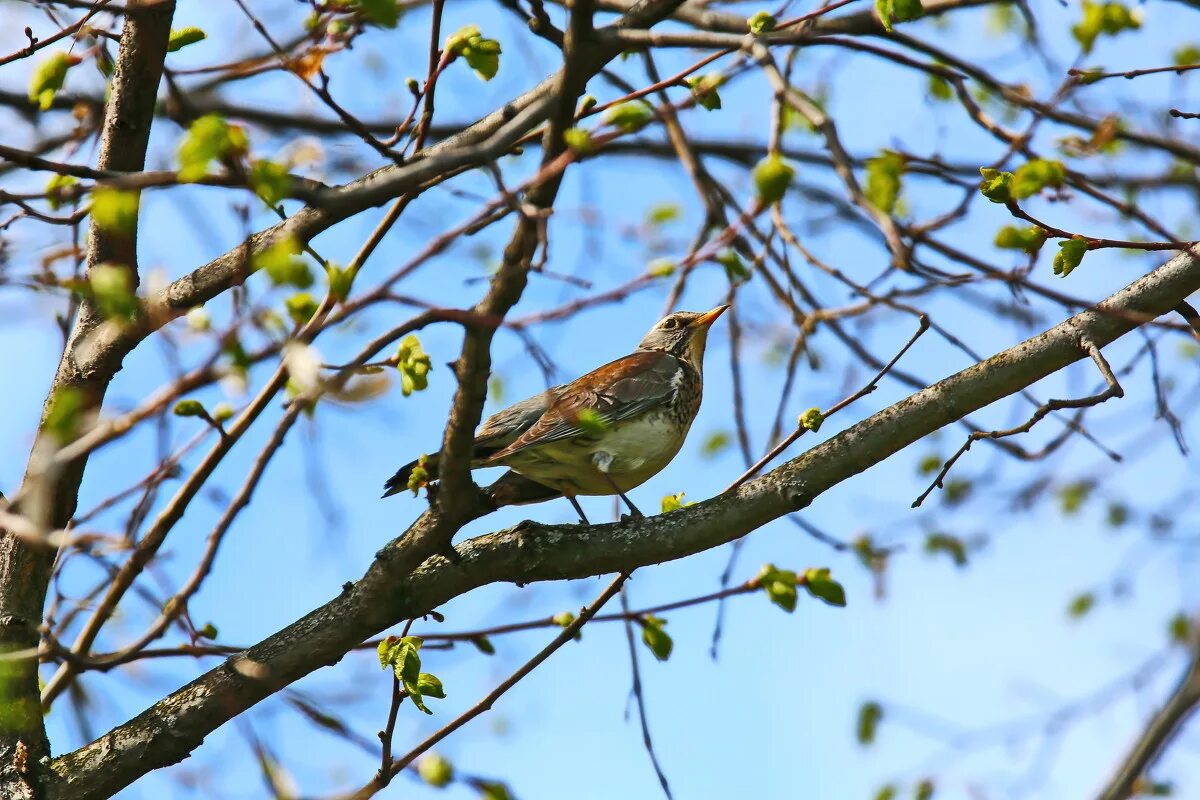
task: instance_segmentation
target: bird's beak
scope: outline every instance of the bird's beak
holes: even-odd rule
[[[700,328],[707,328],[730,307],[728,304],[723,304],[701,315],[694,320],[693,326]]]

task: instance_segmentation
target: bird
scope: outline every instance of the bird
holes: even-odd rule
[[[565,495],[584,524],[589,524],[576,496],[620,496],[634,517],[644,516],[626,494],[662,470],[679,452],[701,404],[704,354],[710,327],[730,306],[724,303],[706,312],[677,311],[660,319],[642,339],[633,352],[600,367],[567,384],[557,385],[500,411],[485,420],[475,435],[471,469],[503,466],[547,488],[547,493],[526,492],[529,503]],[[435,453],[404,465],[385,484],[384,498],[408,489],[411,474],[420,465],[429,481],[437,478],[440,456]]]

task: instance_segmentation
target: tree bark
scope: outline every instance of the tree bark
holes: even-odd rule
[[[0,531],[0,656],[8,657],[0,663],[0,797],[22,800],[36,796],[36,768],[41,759],[50,755],[40,709],[36,653],[44,603],[55,551],[50,544]],[[78,458],[53,471],[45,468],[61,441],[45,424],[55,400],[71,393],[80,400],[84,418],[98,410],[111,379],[120,368],[122,354],[92,346],[97,331],[106,323],[102,316],[89,302],[81,306],[49,392],[21,489],[21,513],[34,521],[42,532],[65,528],[74,513],[86,458]],[[174,8],[174,0],[128,4],[101,135],[99,169],[137,172],[143,168]],[[136,232],[123,234],[100,230],[93,221],[88,232],[86,270],[106,262],[128,270],[132,287],[137,285]]]
[[[427,512],[406,533],[383,549],[361,580],[347,586],[343,594],[255,646],[236,655],[92,743],[53,761],[48,800],[98,800],[109,797],[147,772],[185,758],[213,730],[275,692],[316,669],[335,663],[360,642],[401,621],[423,615],[457,596],[490,583],[572,579],[628,570],[690,555],[730,542],[777,518],[806,507],[821,493],[966,415],[1017,392],[1087,356],[1085,342],[1101,347],[1172,309],[1200,287],[1200,253],[1182,253],[1088,311],[916,393],[862,421],[767,474],[728,493],[669,514],[617,524],[550,526],[528,523],[473,539],[459,547],[460,562],[434,555],[412,570],[406,549],[435,515]],[[490,508],[482,499],[476,503],[476,517]]]

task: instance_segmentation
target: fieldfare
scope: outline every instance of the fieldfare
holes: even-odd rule
[[[481,426],[474,441],[472,468],[508,466],[515,472],[551,490],[533,499],[542,500],[559,493],[567,497],[585,524],[587,519],[576,499],[577,495],[619,495],[636,517],[642,515],[625,494],[662,470],[678,453],[701,404],[703,358],[709,327],[729,307],[723,304],[705,313],[675,312],[662,319],[646,334],[633,353],[607,364],[567,384],[554,387],[492,415]],[[402,467],[385,485],[384,498],[404,490],[418,460]],[[428,480],[437,479],[438,455],[423,458]]]

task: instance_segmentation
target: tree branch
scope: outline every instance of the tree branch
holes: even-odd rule
[[[361,642],[401,620],[425,614],[453,598],[489,583],[572,579],[617,572],[688,556],[730,541],[805,506],[824,491],[896,453],[926,435],[1086,357],[1080,343],[1085,337],[1099,348],[1173,308],[1200,287],[1200,251],[1177,256],[1099,304],[1034,337],[943,380],[874,415],[767,474],[725,494],[672,513],[620,524],[552,526],[528,523],[472,539],[459,547],[460,563],[433,555],[411,572],[404,536],[385,546],[361,580],[347,586],[342,595],[200,677],[92,743],[51,762],[55,777],[47,787],[47,800],[92,800],[107,797],[147,772],[185,758],[213,730],[276,691],[320,667],[334,663]],[[470,513],[481,516],[491,507],[480,497]],[[425,513],[405,536],[417,534],[431,515]]]

